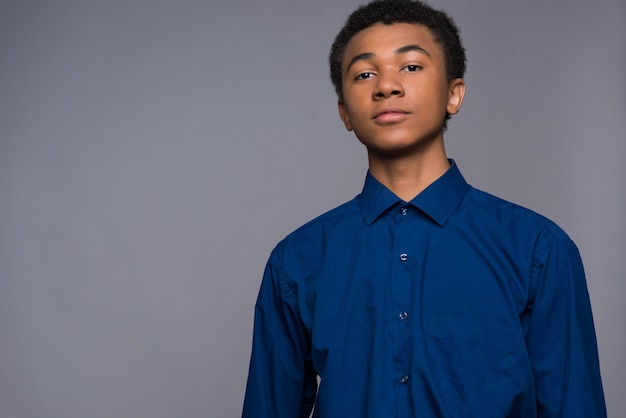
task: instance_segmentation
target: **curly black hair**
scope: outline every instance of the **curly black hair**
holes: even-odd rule
[[[410,23],[423,25],[429,29],[435,40],[441,47],[444,55],[446,74],[448,81],[458,78],[463,78],[466,68],[466,58],[459,34],[459,30],[451,18],[446,13],[434,9],[428,5],[419,1],[409,0],[375,0],[355,10],[348,18],[345,24],[336,37],[332,45],[329,57],[330,77],[337,95],[339,99],[343,99],[341,68],[345,50],[348,43],[355,34],[378,23],[389,25],[396,23]],[[445,115],[447,120],[450,115]]]

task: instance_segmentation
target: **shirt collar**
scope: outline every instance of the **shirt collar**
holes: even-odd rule
[[[413,199],[409,203],[420,210],[441,226],[443,226],[461,202],[465,194],[470,187],[466,182],[454,161],[450,159],[450,166],[448,170]],[[372,224],[380,215],[392,206],[404,202],[368,172],[363,190],[358,199],[359,205],[364,219],[368,225]]]

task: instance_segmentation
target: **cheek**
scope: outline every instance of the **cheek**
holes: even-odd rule
[[[361,101],[352,99],[349,103],[346,101],[344,108],[345,108],[345,112],[350,121],[359,123],[357,122],[363,118],[363,116],[366,111],[363,106]]]
[[[428,107],[432,112],[437,113],[441,112],[445,113],[447,110],[449,99],[447,88],[447,86],[443,87],[439,86],[433,86],[431,85],[428,91],[427,98],[428,96]]]

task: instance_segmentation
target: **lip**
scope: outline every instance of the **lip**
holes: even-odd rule
[[[405,117],[410,113],[402,109],[396,108],[385,108],[378,111],[373,115],[372,119],[373,119],[380,123],[391,123],[400,121],[405,119]]]

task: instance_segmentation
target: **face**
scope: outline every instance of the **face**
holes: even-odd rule
[[[427,28],[421,25],[402,23],[389,25],[377,24],[357,33],[347,44],[342,65],[343,99],[339,101],[339,114],[347,129],[355,132],[360,141],[366,145],[370,153],[393,155],[417,151],[437,141],[443,141],[443,125],[446,113],[456,114],[460,108],[466,86],[462,79],[447,81],[443,53]]]

